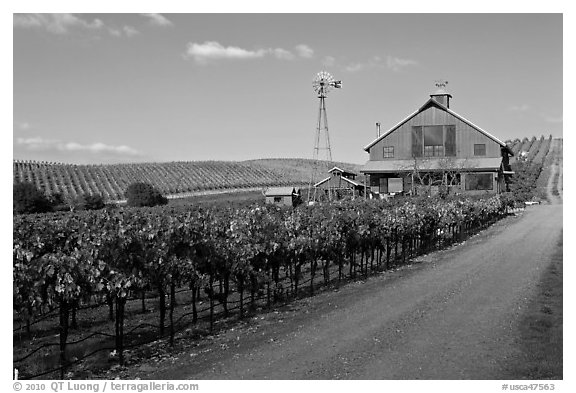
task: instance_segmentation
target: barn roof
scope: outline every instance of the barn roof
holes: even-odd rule
[[[455,158],[447,160],[431,159],[418,159],[418,170],[423,171],[439,171],[452,169],[456,171],[494,171],[499,169],[502,163],[502,157],[490,158]],[[414,161],[409,159],[397,160],[369,161],[361,168],[360,172],[364,173],[368,172],[373,173],[390,173],[410,171],[414,170]]]
[[[357,187],[360,186],[361,186],[361,184],[355,181],[345,177],[342,177],[342,180],[346,181],[353,185]]]
[[[356,173],[342,169],[336,166],[335,166],[327,172],[331,173],[335,171],[338,171],[345,175],[356,175]]]
[[[451,110],[437,101],[433,98],[430,98],[425,104],[416,111],[411,114],[389,130],[376,139],[364,148],[365,151],[367,151],[378,142],[383,139],[401,126],[420,113],[429,108],[433,106],[445,111],[450,114],[467,124],[471,127],[483,134],[497,143],[503,147],[506,148],[510,155],[514,155],[508,146],[503,142],[491,134],[455,112]]]
[[[361,184],[355,181],[344,176],[342,176],[341,179],[357,187],[362,186]],[[322,184],[330,180],[331,178],[332,177],[328,177],[324,179],[315,184],[314,183],[314,187],[317,187]]]
[[[293,193],[297,193],[297,189],[296,191],[294,187],[270,187],[272,188],[268,188],[265,192],[265,196],[292,196]]]
[[[315,184],[314,183],[314,187],[316,187],[326,182],[327,180],[328,182],[331,178],[332,177],[328,177],[320,181]]]

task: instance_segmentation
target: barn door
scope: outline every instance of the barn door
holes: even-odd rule
[[[405,176],[403,179],[403,191],[406,193],[411,192],[412,188],[412,177],[410,174],[409,176]]]
[[[382,194],[387,194],[388,192],[388,178],[384,178],[384,177],[379,179],[379,192]]]

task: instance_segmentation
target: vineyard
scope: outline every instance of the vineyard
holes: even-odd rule
[[[530,139],[526,138],[506,142],[515,155],[510,160],[510,164],[514,174],[511,180],[510,189],[518,201],[525,201],[533,199],[537,199],[542,200],[546,199],[546,187],[549,175],[549,167],[558,153],[552,149],[552,145],[560,140],[554,140],[551,135],[546,139],[543,135],[539,138],[533,137]]]
[[[293,185],[308,185],[311,178],[314,161],[305,159],[265,159],[240,162],[212,161],[98,165],[79,165],[26,161],[13,161],[13,182],[30,182],[47,195],[59,193],[66,197],[75,198],[84,194],[101,194],[107,201],[124,200],[124,193],[129,184],[136,182],[145,182],[152,185],[166,195],[196,192],[200,191]],[[344,163],[319,162],[319,170],[323,173],[336,165],[348,170],[357,171],[356,165]]]
[[[222,321],[244,317],[257,308],[266,308],[314,293],[319,287],[361,277],[405,263],[416,256],[451,244],[504,216],[506,209],[498,195],[487,199],[415,199],[391,202],[363,200],[288,209],[272,206],[229,209],[174,207],[13,216],[14,365],[22,378],[82,378],[74,371],[133,364],[152,342],[168,342],[171,346],[179,337],[190,341],[203,332],[210,332]]]
[[[553,174],[561,190],[561,172],[550,172],[550,166],[562,159],[562,141],[550,136],[506,142],[515,153],[512,161],[511,193],[484,199],[456,197],[447,200],[428,198],[393,199],[389,201],[361,200],[304,206],[295,209],[260,205],[232,208],[230,204],[197,206],[184,205],[142,209],[128,208],[13,216],[13,277],[14,333],[13,362],[23,378],[90,378],[108,369],[136,364],[160,346],[167,348],[179,340],[192,341],[238,319],[244,319],[259,309],[269,309],[330,286],[357,279],[407,263],[415,257],[457,242],[503,216],[508,207],[536,197],[546,198],[544,190]],[[148,181],[166,194],[210,190],[308,183],[312,168],[312,160],[267,159],[241,162],[202,162],[79,166],[75,165],[14,161],[14,182],[29,181],[48,194],[60,193],[71,197],[83,194],[101,194],[110,200],[118,200],[131,182]],[[335,165],[355,171],[359,169],[349,164],[321,162],[323,171]]]
[[[543,164],[546,157],[549,151],[552,140],[551,134],[547,139],[543,135],[539,138],[533,137],[530,139],[526,138],[513,140],[513,141],[508,140],[506,143],[514,153],[514,157],[511,158],[510,165],[520,160],[524,160],[534,164]]]

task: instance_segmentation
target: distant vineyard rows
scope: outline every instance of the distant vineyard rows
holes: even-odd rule
[[[48,196],[59,193],[66,197],[75,198],[83,194],[101,194],[106,200],[115,200],[124,199],[124,193],[129,184],[139,181],[147,182],[155,186],[164,194],[174,194],[213,190],[295,185],[304,185],[310,183],[313,161],[305,159],[266,159],[240,162],[210,161],[186,162],[119,164],[109,165],[77,165],[30,161],[13,161],[13,182],[31,182]],[[505,141],[515,154],[511,159],[512,165],[521,158],[531,164],[542,165],[548,153],[552,138],[534,137]],[[353,171],[358,171],[357,167],[353,164],[320,162],[320,176],[334,165]],[[521,157],[522,152],[526,153]]]
[[[549,151],[552,140],[552,134],[546,139],[543,135],[539,138],[533,137],[530,139],[526,138],[505,141],[515,155],[511,160],[511,164],[521,159],[534,164],[538,164],[542,165]]]
[[[505,141],[515,155],[510,160],[511,167],[515,174],[511,179],[510,190],[519,201],[529,200],[535,198],[546,199],[546,186],[548,182],[549,171],[548,167],[552,161],[555,154],[553,147],[554,142],[551,134],[547,139],[542,135],[539,139],[535,137],[531,139],[525,138],[523,140],[517,139],[513,141]]]
[[[115,200],[124,199],[124,193],[129,184],[139,181],[147,182],[158,188],[164,194],[174,194],[210,190],[274,186],[303,185],[309,183],[314,161],[303,159],[271,159],[240,162],[208,161],[188,162],[116,164],[112,165],[79,165],[26,161],[13,161],[13,182],[31,182],[48,196],[59,193],[66,197],[75,198],[83,194],[101,194],[106,200]],[[319,170],[324,173],[334,164],[349,170],[356,170],[352,164],[320,162]]]

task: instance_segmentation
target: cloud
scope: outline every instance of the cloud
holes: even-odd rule
[[[97,30],[105,27],[103,22],[99,19],[95,19],[90,22],[80,18],[72,14],[68,14],[15,14],[13,18],[14,27],[25,28],[40,28],[54,34],[66,34],[73,28],[92,30]]]
[[[375,68],[387,68],[397,73],[406,67],[418,65],[418,61],[407,59],[403,59],[389,55],[384,59],[379,56],[375,56],[364,62],[359,62],[351,63],[343,67],[344,71],[352,73]],[[327,56],[324,60],[324,62],[328,62],[333,65],[337,62],[332,56]]]
[[[336,60],[334,57],[330,56],[325,56],[322,60],[322,64],[325,66],[330,67],[334,66],[336,64]]]
[[[123,27],[124,34],[128,37],[131,37],[139,34],[139,31],[134,28],[131,26],[126,25],[126,26]]]
[[[388,55],[386,61],[388,68],[396,72],[401,71],[404,67],[414,66],[418,64],[419,63],[414,60],[407,59],[403,59],[395,57]]]
[[[553,116],[543,115],[543,118],[546,122],[551,123],[562,123],[563,121],[563,116]]]
[[[314,51],[306,45],[302,44],[295,47],[296,54],[289,50],[282,48],[274,48],[250,50],[234,46],[225,46],[215,41],[207,41],[201,44],[189,42],[183,57],[193,59],[196,63],[204,65],[214,61],[226,59],[229,60],[255,59],[271,56],[281,60],[294,60],[298,56],[302,58],[309,58],[313,55]]]
[[[295,46],[295,50],[298,55],[299,56],[305,58],[309,58],[313,57],[314,53],[314,50],[307,45],[303,44],[302,44]]]
[[[119,29],[107,25],[101,20],[96,18],[91,21],[81,18],[73,14],[63,13],[65,14],[14,14],[13,19],[13,25],[15,28],[38,29],[44,30],[50,33],[60,35],[68,34],[73,30],[96,31],[106,32],[111,35],[117,37],[124,35],[127,37],[131,37],[139,33],[136,29],[131,26],[125,26]]]
[[[530,106],[526,104],[523,104],[519,105],[511,105],[509,108],[510,111],[515,112],[525,112],[529,110],[530,108]]]
[[[292,60],[296,57],[289,51],[281,48],[277,48],[272,50],[271,51],[276,58],[284,60]]]
[[[345,69],[344,70],[348,72],[357,72],[370,68],[383,67],[385,66],[382,60],[379,56],[374,56],[371,60],[364,62],[358,62],[349,64],[343,68]]]
[[[30,138],[18,138],[16,139],[16,143],[20,145],[24,145],[28,146],[33,149],[41,149],[43,145],[44,146],[52,145],[53,144],[58,141],[52,140],[47,140],[40,137],[34,137]]]
[[[122,155],[138,156],[142,154],[135,149],[125,145],[109,145],[99,142],[91,144],[81,144],[74,142],[64,142],[52,139],[46,139],[39,137],[33,137],[31,138],[16,138],[16,144],[21,146],[29,150],[37,151],[42,150],[53,150],[65,152],[86,152],[95,154],[104,153],[110,153]]]
[[[27,122],[13,122],[13,129],[16,130],[26,131],[30,129],[31,127],[31,125]]]
[[[225,47],[219,43],[214,41],[207,41],[202,44],[194,43],[188,43],[185,57],[194,59],[198,64],[205,64],[211,60],[228,59],[249,59],[260,58],[266,55],[266,50],[262,50],[262,49],[255,51],[248,50],[232,46]]]
[[[344,70],[348,72],[357,72],[364,69],[368,67],[372,67],[373,65],[370,63],[352,63],[354,64],[350,64],[345,67]]]
[[[157,13],[142,13],[144,14],[140,14],[148,19],[150,24],[152,25],[165,27],[168,26],[172,26],[173,24],[172,22],[162,15]]]

